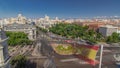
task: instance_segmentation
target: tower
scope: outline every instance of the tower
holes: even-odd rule
[[[20,24],[24,24],[28,21],[26,21],[26,17],[22,16],[22,14],[18,14],[17,21],[16,23]]]
[[[10,68],[9,59],[10,61],[10,56],[8,54],[8,47],[7,40],[8,38],[6,36],[4,31],[0,28],[0,68]]]
[[[49,16],[45,15],[45,20],[48,21],[49,21],[50,17],[49,19]]]

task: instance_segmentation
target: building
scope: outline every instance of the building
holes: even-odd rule
[[[99,27],[106,25],[102,22],[76,22],[76,24],[84,26],[88,26],[90,28],[88,29],[92,29],[96,31],[100,28]]]
[[[120,27],[118,26],[117,34],[118,32],[120,35]]]
[[[100,33],[104,36],[106,37],[107,36],[113,35],[111,34],[118,31],[118,27],[116,27],[109,25],[105,25],[107,26],[103,26],[99,28],[99,33]]]
[[[1,28],[0,31],[0,68],[10,68],[10,63],[9,65],[10,57],[8,53],[8,48],[7,39],[9,38],[6,37],[5,33]]]
[[[0,20],[0,26],[11,24],[13,24],[15,22],[19,24],[24,24],[33,22],[29,20],[26,18],[26,17],[21,14],[17,14],[19,15],[17,17],[5,18]]]
[[[36,40],[36,27],[34,25],[28,24],[24,24],[12,23],[14,24],[10,24],[6,26],[4,26],[4,30],[7,31],[21,32],[25,32],[24,33],[28,34],[28,38],[31,40]]]
[[[50,17],[46,15],[45,16],[44,18],[39,18],[41,19],[36,20],[36,24],[37,26],[42,28],[47,29],[58,22],[59,21],[58,18],[55,20],[50,19]]]

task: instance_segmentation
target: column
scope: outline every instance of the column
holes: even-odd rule
[[[4,64],[4,59],[3,52],[3,48],[0,44],[0,66],[3,66]]]

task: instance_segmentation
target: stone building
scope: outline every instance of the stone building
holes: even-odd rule
[[[10,57],[8,53],[8,48],[7,39],[9,38],[6,37],[5,33],[1,28],[0,31],[0,68],[10,68],[10,63],[9,65]]]
[[[99,33],[100,33],[104,36],[106,37],[112,35],[112,33],[116,32],[117,34],[118,28],[119,27],[115,27],[110,25],[105,25],[107,26],[103,26],[99,28]]]
[[[31,40],[36,40],[36,27],[34,25],[28,24],[22,24],[14,23],[6,26],[4,26],[4,30],[7,31],[19,32],[23,32],[27,34],[28,34],[28,38]]]

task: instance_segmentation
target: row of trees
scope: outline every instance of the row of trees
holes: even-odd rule
[[[113,35],[107,37],[106,42],[111,43],[115,43],[120,42],[120,34],[116,33],[111,34]]]
[[[85,40],[89,40],[88,41],[93,43],[102,42],[110,42],[108,43],[120,42],[120,36],[119,38],[120,35],[116,33],[114,33],[110,36],[108,37],[104,37],[99,33],[91,29],[90,30],[88,26],[82,26],[75,24],[71,24],[59,23],[61,24],[56,24],[56,25],[50,28],[49,29],[50,32],[63,36],[67,37],[68,38],[80,38]]]
[[[49,30],[36,26],[37,28],[37,30],[40,30],[45,33]],[[38,31],[37,31],[37,32],[38,32]]]
[[[60,23],[61,24],[56,24],[56,25],[50,28],[49,27],[49,31],[50,31],[56,34],[67,37],[68,38],[79,38],[90,41],[91,42],[96,43],[97,41],[101,41],[103,38],[101,34],[96,32],[95,31],[88,28],[88,26],[82,26],[74,24],[70,24]]]
[[[23,32],[6,32],[6,35],[10,38],[8,39],[8,43],[10,46],[21,45],[31,45],[32,43],[32,41],[28,39],[27,34],[26,34]]]

